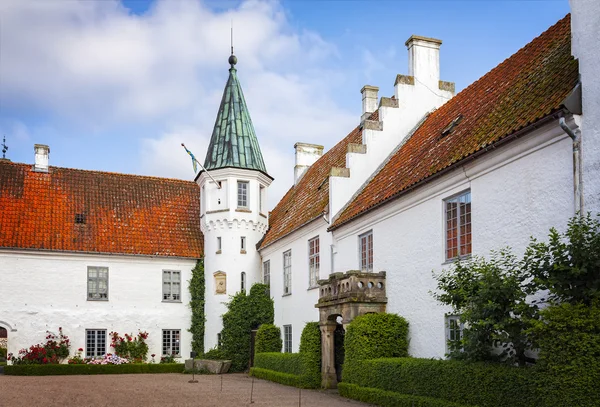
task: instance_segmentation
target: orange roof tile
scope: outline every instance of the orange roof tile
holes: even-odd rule
[[[32,171],[33,165],[0,161],[0,247],[7,248],[114,254],[165,256],[191,258],[201,258],[203,250],[203,238],[200,228],[200,193],[196,183],[187,181],[54,167],[50,167],[48,173]]]
[[[329,230],[335,229],[370,210],[395,198],[408,189],[449,167],[460,163],[466,158],[541,119],[561,109],[563,101],[572,91],[578,80],[578,64],[571,54],[570,15],[568,15],[516,53],[432,113],[412,136],[390,159],[334,221]],[[442,138],[442,132],[461,115],[460,121]]]
[[[297,185],[291,187],[270,214],[269,221],[270,227],[260,244],[261,248],[265,247],[324,214],[329,204],[329,175],[332,167],[345,167],[347,147],[350,143],[362,144],[362,129],[359,125],[344,138],[314,163],[305,173]],[[370,120],[378,120],[378,111],[371,115]]]

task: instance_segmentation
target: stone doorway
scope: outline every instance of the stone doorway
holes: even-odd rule
[[[322,372],[322,388],[335,388],[340,380],[343,367],[343,358],[340,358],[340,345],[343,349],[343,338],[342,334],[346,329],[348,324],[357,316],[369,313],[376,313],[385,312],[387,301],[385,272],[371,273],[365,273],[358,271],[349,271],[345,273],[332,273],[328,280],[319,280],[319,299],[315,307],[319,308],[320,320],[322,356],[321,368]],[[336,349],[336,336],[338,344]]]

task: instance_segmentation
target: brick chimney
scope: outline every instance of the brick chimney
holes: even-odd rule
[[[378,94],[379,88],[374,86],[366,85],[361,89],[362,99],[362,107],[361,124],[365,120],[377,109],[378,105]]]
[[[298,142],[294,145],[295,151],[294,183],[296,185],[300,180],[308,168],[318,160],[322,156],[324,147],[320,145],[311,144]]]
[[[438,39],[430,38],[416,35],[412,35],[405,43],[408,49],[408,54],[409,76],[413,76],[416,80],[434,90],[439,89],[440,73],[440,48],[442,41]]]
[[[49,158],[49,153],[50,151],[49,146],[41,144],[35,144],[34,147],[35,154],[35,158],[34,171],[43,172],[48,172]]]

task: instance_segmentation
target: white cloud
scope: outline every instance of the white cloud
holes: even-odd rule
[[[143,128],[145,133],[131,131],[131,137],[140,139],[140,173],[192,179],[191,165],[180,145],[183,141],[203,161],[225,82],[229,47],[230,21],[234,23],[235,52],[239,59],[238,72],[269,172],[277,177],[269,194],[273,205],[292,183],[294,143],[300,141],[324,144],[328,148],[344,136],[359,120],[336,105],[331,96],[344,81],[344,74],[334,65],[339,56],[336,47],[314,32],[295,29],[289,24],[285,12],[277,2],[249,0],[230,10],[215,12],[197,0],[159,0],[143,15],[132,14],[117,1],[66,1],[4,0],[0,6],[2,25],[0,55],[0,102],[2,106],[32,107],[53,118],[70,122],[85,137],[104,132],[106,141],[119,128]]]

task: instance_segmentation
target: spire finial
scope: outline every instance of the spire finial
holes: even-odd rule
[[[3,139],[2,149],[3,157],[1,158],[5,159],[6,157],[6,153],[8,149],[8,146],[6,144],[6,139],[4,134]]]
[[[231,20],[231,31],[230,35],[231,49],[231,54],[228,60],[229,64],[231,65],[231,69],[234,69],[234,67],[237,63],[237,58],[234,54],[233,37],[233,20]]]

